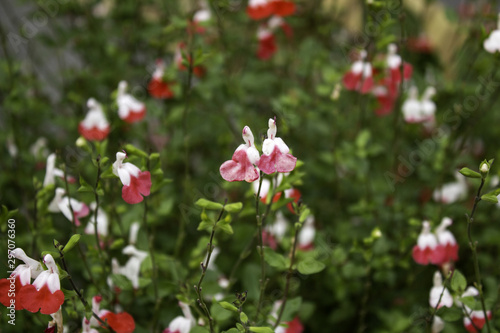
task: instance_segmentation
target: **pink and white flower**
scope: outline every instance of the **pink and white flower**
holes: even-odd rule
[[[255,166],[259,161],[260,158],[258,150],[255,148],[253,135],[249,127],[245,126],[242,132],[242,136],[245,143],[240,145],[233,154],[232,159],[223,163],[220,168],[220,173],[223,179],[227,181],[242,181],[253,182],[259,178],[259,174]]]
[[[133,123],[139,121],[143,119],[146,113],[146,108],[145,104],[139,101],[131,95],[126,93],[126,90],[128,85],[126,81],[120,81],[118,87],[117,97],[116,102],[118,106],[118,114],[121,119],[129,123]]]
[[[29,284],[22,287],[19,295],[23,308],[31,312],[36,312],[40,311],[43,314],[52,314],[57,312],[64,301],[64,295],[60,288],[59,271],[52,256],[48,253],[44,258],[44,262],[47,268],[47,269],[39,274],[32,284]]]
[[[303,251],[308,251],[314,249],[314,241],[316,233],[316,229],[314,225],[316,219],[312,216],[309,216],[305,221],[298,235],[298,248]]]
[[[423,226],[422,231],[418,237],[417,244],[413,247],[412,256],[416,263],[423,265],[432,264],[439,265],[443,263],[443,250],[442,245],[439,244],[437,238],[431,231],[430,223],[427,220],[422,223]]]
[[[74,222],[77,227],[81,225],[79,218],[87,216],[89,214],[89,210],[88,206],[84,203],[72,198],[71,199],[65,196],[65,190],[62,188],[57,188],[55,193],[55,197],[49,205],[48,208],[49,211],[54,213],[61,212],[70,222]],[[70,204],[73,211],[73,216],[71,212]]]
[[[87,106],[89,110],[84,120],[79,123],[78,130],[81,135],[86,139],[92,141],[101,141],[105,139],[108,135],[110,131],[110,126],[105,116],[101,106],[94,98],[90,98],[87,102]]]
[[[429,298],[429,303],[432,308],[439,308],[443,306],[450,308],[453,306],[453,298],[447,288],[443,286],[441,273],[438,271],[436,271],[433,278],[433,286],[430,291]]]
[[[124,201],[130,204],[135,204],[143,201],[143,196],[149,196],[152,183],[151,182],[151,176],[149,171],[142,171],[136,166],[128,162],[123,163],[123,160],[127,157],[126,154],[122,152],[118,152],[116,155],[116,160],[113,165],[113,173],[120,178],[123,185],[122,192],[122,197]]]
[[[261,171],[267,174],[271,174],[277,172],[284,173],[291,172],[295,167],[297,158],[289,153],[289,149],[282,139],[276,136],[277,130],[276,123],[276,119],[269,119],[269,128],[267,132],[267,139],[264,140],[263,147],[263,153],[257,165]]]

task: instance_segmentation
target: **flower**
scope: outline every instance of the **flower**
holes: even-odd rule
[[[359,56],[360,54],[360,59],[354,62],[351,67],[349,71],[345,74],[342,80],[344,87],[348,90],[356,90],[362,94],[366,94],[372,90],[374,84],[373,77],[373,70],[371,64],[363,60],[367,57],[367,53],[365,50],[361,50]]]
[[[276,328],[275,333],[301,333],[305,330],[299,318],[296,316],[293,320],[283,323],[287,326],[286,327],[282,326],[282,324]]]
[[[269,119],[269,128],[267,132],[267,139],[264,140],[263,147],[263,153],[257,165],[262,172],[269,174],[276,172],[286,173],[292,171],[295,167],[297,158],[290,154],[289,153],[289,149],[282,139],[276,136],[277,129],[276,126],[276,119]]]
[[[55,184],[55,177],[59,177],[63,179],[64,179],[65,176],[63,171],[55,167],[56,158],[56,154],[52,153],[47,157],[46,168],[46,172],[43,184],[43,188],[44,187]],[[76,178],[69,176],[65,177],[67,178],[68,183],[72,183],[76,182]]]
[[[450,308],[453,306],[453,299],[449,291],[443,286],[441,273],[438,271],[436,271],[433,278],[433,286],[430,291],[429,298],[429,303],[432,308],[439,308],[443,306]]]
[[[100,309],[100,304],[103,298],[99,295],[92,298],[92,311],[97,314],[99,318],[105,322],[117,333],[132,333],[135,329],[135,322],[133,318],[130,314],[126,312],[114,313],[108,310],[104,309]],[[99,325],[103,326],[93,317],[88,321],[85,317],[83,327],[87,327],[90,328],[91,326],[98,327]]]
[[[242,136],[245,143],[240,145],[233,154],[232,159],[227,161],[222,164],[219,171],[223,179],[227,181],[242,181],[253,182],[259,178],[259,174],[254,166],[258,163],[260,158],[258,150],[255,148],[253,135],[249,127],[245,126],[242,132]]]
[[[308,251],[313,249],[314,247],[314,242],[316,231],[316,229],[314,225],[315,220],[313,216],[309,216],[305,221],[303,226],[298,235],[298,248],[303,251]]]
[[[270,0],[249,0],[248,6],[246,10],[249,17],[254,20],[259,20],[267,17],[271,15],[274,11],[273,5],[272,5]]]
[[[191,328],[195,326],[195,320],[190,310],[188,305],[182,302],[179,302],[179,306],[180,306],[183,312],[184,316],[178,316],[173,319],[169,324],[167,328],[163,330],[163,333],[190,333]]]
[[[31,278],[37,278],[43,269],[39,262],[27,256],[23,249],[17,248],[9,252],[9,259],[14,258],[18,259],[24,262],[24,264],[18,265],[14,271],[10,274],[9,278],[3,279],[0,280],[0,303],[8,307],[14,305],[14,310],[19,310],[23,309],[20,297],[20,291],[22,287],[31,283]]]
[[[440,317],[435,315],[433,318],[433,320],[431,329],[432,333],[438,333],[442,331],[444,329],[445,323]]]
[[[259,42],[259,46],[257,52],[257,57],[262,60],[268,60],[276,53],[277,49],[275,38],[271,30],[264,26],[259,26],[257,33],[257,37]]]
[[[440,202],[446,204],[450,204],[460,200],[463,200],[467,193],[467,184],[465,178],[459,172],[455,172],[455,177],[457,181],[445,184],[440,188],[436,189],[433,193],[433,198],[436,202]]]
[[[108,135],[110,131],[110,127],[108,122],[105,117],[104,113],[100,104],[93,98],[89,98],[87,102],[87,106],[89,110],[84,120],[79,123],[78,128],[79,133],[86,139],[92,141],[101,141],[105,139]]]
[[[458,254],[459,246],[457,243],[455,238],[451,232],[447,228],[452,225],[452,220],[448,217],[444,217],[435,232],[439,243],[442,247],[441,248],[443,252],[443,263],[451,261],[458,261]]]
[[[64,300],[64,295],[60,288],[59,271],[52,256],[48,253],[44,258],[44,262],[47,268],[48,269],[40,273],[33,283],[23,286],[20,291],[20,298],[22,306],[27,310],[31,312],[39,312],[43,314],[52,314],[58,311]]]
[[[174,95],[170,88],[168,84],[163,78],[164,74],[165,64],[162,59],[158,59],[155,66],[155,70],[152,76],[152,78],[148,84],[148,90],[149,94],[155,98],[161,99],[165,99],[172,98]]]
[[[402,111],[404,118],[407,123],[418,123],[422,121],[421,105],[418,99],[418,91],[417,87],[413,86],[409,88],[408,97],[405,101],[402,106]]]
[[[262,182],[259,196],[262,203],[266,204],[268,195],[271,188],[271,181],[267,179],[262,179]],[[253,190],[256,196],[259,190],[260,180],[257,180],[252,183]],[[273,188],[277,188],[279,186],[283,179],[283,174],[279,173],[276,182],[276,184],[273,184]],[[281,197],[282,196],[282,192],[278,192],[280,193],[275,193],[272,199],[273,203],[278,201]]]
[[[200,1],[199,3],[200,9],[198,10],[194,13],[192,21],[189,26],[189,32],[193,31],[196,33],[202,34],[204,33],[206,29],[205,27],[206,23],[210,21],[212,16],[211,12],[206,1]]]
[[[299,204],[298,203],[302,196],[301,192],[297,189],[296,188],[292,188],[284,191],[285,193],[285,198],[293,198],[293,201],[288,203],[287,202],[287,207],[291,213],[296,214],[293,203]]]
[[[151,182],[151,176],[149,171],[142,171],[136,166],[128,162],[123,163],[123,160],[127,157],[125,153],[119,151],[116,155],[116,160],[113,164],[113,173],[120,178],[123,185],[122,192],[122,197],[124,201],[130,204],[135,204],[143,201],[143,196],[149,196],[152,183]]]
[[[99,209],[97,212],[97,226],[96,225],[95,215],[91,214],[89,221],[85,229],[85,234],[95,234],[95,228],[97,227],[97,232],[98,236],[103,238],[107,237],[108,233],[108,226],[109,224],[107,215],[103,209]],[[96,203],[92,202],[90,205],[90,209],[95,212],[97,208]],[[102,248],[102,243],[101,246]]]
[[[87,205],[73,198],[68,198],[65,194],[65,190],[62,188],[56,188],[55,196],[50,204],[49,203],[48,210],[54,213],[61,212],[70,222],[74,222],[76,227],[81,225],[79,218],[87,216],[89,213],[89,209]],[[73,216],[71,213],[70,204],[73,211]]]
[[[472,310],[466,305],[457,300],[456,302],[459,307],[463,307],[464,311],[466,315],[463,320],[464,326],[468,332],[475,333],[479,331],[477,329],[481,330],[486,322],[485,316],[483,310]],[[479,291],[475,287],[469,286],[461,296],[461,298],[468,297],[475,297],[479,296]],[[492,318],[492,314],[490,310],[487,310],[486,313],[487,317],[489,320]]]
[[[288,222],[281,211],[278,211],[276,215],[275,221],[271,224],[266,225],[262,233],[263,243],[268,246],[274,250],[278,249],[277,248],[277,243],[282,240],[288,228]]]
[[[430,263],[438,265],[443,262],[443,252],[442,245],[439,244],[437,239],[435,235],[430,232],[430,224],[427,220],[422,223],[423,226],[422,231],[418,237],[417,243],[413,248],[412,255],[415,262],[422,265],[426,265]]]
[[[390,72],[390,78],[394,89],[397,89],[397,85],[401,82],[401,66],[403,66],[403,80],[409,80],[412,75],[413,69],[411,65],[405,62],[403,62],[401,57],[397,53],[397,46],[392,43],[388,45],[388,51],[386,61],[386,65]]]
[[[278,0],[250,0],[246,11],[249,17],[254,20],[258,20],[266,18],[274,14],[282,17],[292,15],[295,11],[295,5],[292,1]]]
[[[492,53],[500,52],[500,13],[498,17],[497,29],[492,31],[490,35],[484,40],[483,45],[484,48],[487,52]]]
[[[121,119],[129,123],[133,123],[139,121],[143,119],[146,113],[146,108],[144,104],[131,95],[126,93],[127,86],[128,86],[126,81],[120,81],[118,87],[118,91],[117,95],[116,102],[118,106],[118,114]]]

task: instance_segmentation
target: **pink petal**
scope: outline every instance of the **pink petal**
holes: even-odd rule
[[[361,93],[364,94],[371,92],[373,88],[374,84],[373,78],[372,76],[368,76],[363,79],[362,84],[360,90]]]
[[[271,174],[275,172],[280,172],[282,173],[291,172],[295,167],[297,159],[289,153],[285,154],[282,153],[276,145],[270,155],[263,154],[258,162],[258,166],[260,170],[267,174]]]
[[[240,149],[234,152],[232,159],[223,163],[220,168],[220,172],[223,179],[230,182],[235,181],[243,181],[252,182],[258,179],[259,175],[257,171],[253,165],[249,160],[245,149]]]
[[[148,196],[150,193],[150,189],[152,184],[151,181],[151,176],[149,171],[145,171],[139,173],[138,177],[131,177],[130,184],[127,186],[124,185],[122,189],[122,197],[127,203],[131,204],[135,204],[143,201],[143,197],[140,195]]]

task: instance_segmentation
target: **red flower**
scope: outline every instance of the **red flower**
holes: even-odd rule
[[[258,163],[258,168],[267,174],[272,174],[276,172],[284,173],[291,172],[295,167],[297,158],[289,153],[289,149],[282,139],[276,136],[277,129],[276,126],[276,119],[269,119],[269,128],[267,132],[267,138],[263,144],[263,153]]]
[[[132,333],[135,329],[135,322],[133,318],[130,314],[126,312],[116,313],[111,312],[107,310],[101,310],[99,313],[99,317],[104,321],[117,333]]]
[[[274,36],[270,30],[264,27],[260,27],[257,34],[258,39],[259,43],[259,47],[257,53],[258,58],[262,60],[267,60],[271,58],[277,50],[276,42]]]
[[[372,89],[374,84],[373,77],[373,71],[372,67],[370,63],[364,61],[367,55],[366,50],[361,50],[360,55],[361,59],[356,61],[352,64],[351,68],[344,76],[342,81],[344,86],[347,90],[354,90],[359,92],[363,94],[369,93]]]
[[[452,225],[452,220],[448,217],[444,217],[441,223],[436,230],[436,234],[438,242],[441,246],[443,260],[442,264],[450,261],[454,262],[458,260],[458,254],[459,246],[455,238],[451,232],[447,228]]]
[[[430,232],[430,224],[428,221],[424,221],[422,231],[418,238],[417,243],[414,247],[412,253],[413,258],[415,262],[422,265],[426,265],[430,263],[438,265],[442,264],[444,259],[442,245],[439,244],[435,235]]]
[[[52,314],[58,311],[64,300],[64,295],[60,288],[59,272],[53,258],[49,253],[44,258],[44,262],[47,267],[47,270],[42,272],[35,280],[32,285],[28,284],[21,288],[19,297],[23,308],[31,312],[36,312],[40,311],[43,314]]]
[[[247,9],[247,13],[250,18],[254,20],[258,20],[266,18],[274,14],[275,15],[283,17],[291,15],[295,12],[295,5],[292,1],[278,0],[250,0]]]
[[[118,106],[118,114],[121,119],[129,123],[133,123],[139,121],[143,119],[146,113],[146,108],[144,104],[131,95],[126,93],[127,85],[127,81],[120,81],[118,88],[118,92],[116,101]]]
[[[135,204],[143,201],[143,196],[149,196],[152,183],[151,182],[151,176],[149,171],[142,171],[136,166],[127,162],[123,164],[123,160],[127,157],[125,153],[119,152],[115,155],[117,159],[113,165],[113,173],[119,177],[123,185],[122,192],[122,197],[124,201],[130,204]]]
[[[78,128],[79,133],[86,139],[92,141],[101,141],[105,139],[108,135],[110,131],[110,126],[106,119],[103,111],[101,106],[94,98],[90,98],[87,102],[87,106],[89,110],[84,120],[79,123]]]
[[[149,94],[155,98],[161,99],[165,99],[172,98],[174,95],[169,86],[168,83],[163,80],[164,70],[164,66],[165,66],[164,62],[159,58],[156,62],[156,67],[151,80],[148,84],[148,90]]]
[[[254,137],[249,127],[245,126],[242,132],[242,134],[245,144],[241,144],[235,151],[231,160],[229,160],[223,163],[220,168],[220,172],[223,179],[227,181],[242,181],[253,182],[259,178],[259,174],[254,165],[258,163],[260,157],[258,152],[254,145]]]
[[[301,193],[298,189],[294,188],[290,188],[292,189],[285,190],[285,198],[291,198],[295,199],[293,201],[288,203],[287,206],[287,207],[291,213],[295,214],[295,209],[294,211],[293,203],[298,203],[298,202],[301,198]]]
[[[275,0],[270,3],[273,7],[273,12],[275,15],[283,17],[291,15],[295,12],[295,3],[291,2],[292,1],[279,0]]]

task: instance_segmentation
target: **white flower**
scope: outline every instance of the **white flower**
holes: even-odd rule
[[[443,286],[441,273],[437,270],[434,275],[433,282],[434,286],[431,289],[429,297],[429,303],[431,307],[435,308],[443,307],[441,306],[452,307],[453,305],[453,299],[451,295],[447,289]]]

